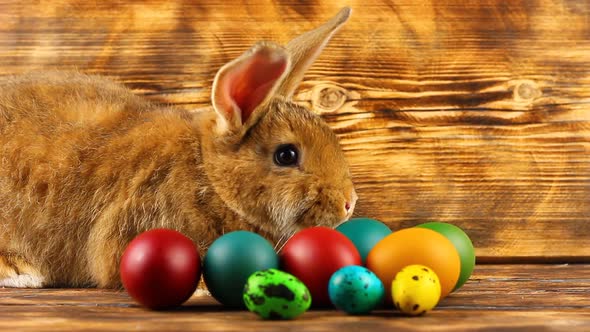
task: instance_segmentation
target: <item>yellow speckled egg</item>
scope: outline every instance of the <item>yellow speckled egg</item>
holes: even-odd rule
[[[408,265],[395,275],[391,286],[393,302],[396,308],[405,314],[414,316],[424,314],[434,308],[437,304],[441,295],[441,285],[438,277],[432,269],[422,265]]]

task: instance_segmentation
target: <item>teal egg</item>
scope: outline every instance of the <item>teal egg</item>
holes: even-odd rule
[[[337,227],[336,230],[342,233],[352,241],[361,255],[362,263],[366,264],[366,258],[371,249],[383,238],[392,233],[391,229],[386,225],[378,220],[367,218],[354,218]]]
[[[376,275],[365,267],[351,265],[342,268],[335,272],[330,279],[328,286],[329,296],[331,301],[335,307],[350,314],[367,314],[383,302],[385,291],[384,285]]]
[[[243,296],[243,300],[247,308],[261,317],[265,319],[292,319],[302,314],[309,309],[311,302],[311,296],[309,290],[301,281],[291,274],[275,269],[267,269],[267,270],[256,272],[249,277],[244,288]]]
[[[455,246],[460,257],[460,276],[453,290],[454,291],[458,290],[470,277],[474,269],[476,261],[475,250],[471,240],[465,232],[460,228],[452,224],[440,222],[429,222],[415,226],[417,227],[431,229],[443,235]]]
[[[208,289],[213,297],[223,305],[234,307],[244,307],[242,298],[244,286],[249,278],[254,272],[271,268],[278,268],[279,264],[278,256],[270,242],[256,233],[245,231],[235,231],[223,235],[213,242],[209,248],[204,258],[203,269],[203,277]]]

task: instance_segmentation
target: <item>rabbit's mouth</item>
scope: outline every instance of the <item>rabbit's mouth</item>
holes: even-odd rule
[[[298,232],[309,227],[322,226],[332,228],[336,227],[347,221],[351,217],[348,214],[343,218],[337,221],[325,217],[317,217],[313,207],[318,204],[313,200],[306,205],[307,206],[301,208],[293,218],[293,222],[285,224],[275,229],[276,233],[274,234],[275,244],[275,249],[278,253],[289,239]]]
[[[353,199],[350,206],[345,209],[344,203],[342,203],[342,210],[338,211],[337,206],[340,203],[334,203],[326,204],[326,195],[332,191],[320,190],[315,191],[307,191],[305,196],[299,198],[298,204],[290,204],[291,200],[286,199],[283,201],[277,200],[274,205],[270,205],[268,212],[270,218],[273,222],[271,232],[274,241],[279,250],[286,241],[297,232],[305,228],[320,226],[335,228],[348,220],[351,216],[356,199]]]
[[[321,226],[325,227],[334,228],[347,221],[349,217],[345,216],[343,219],[337,220],[336,215],[322,215],[320,212],[320,216],[317,216],[318,212],[312,211],[313,205],[300,212],[302,213],[294,220],[296,220],[295,224],[299,230],[304,228],[311,227]]]

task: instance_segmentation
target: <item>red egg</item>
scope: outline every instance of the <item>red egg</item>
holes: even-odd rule
[[[185,302],[194,292],[200,279],[201,269],[200,257],[197,249],[192,240],[177,231],[166,229],[155,229],[140,234],[127,246],[121,259],[120,268],[120,274],[123,285],[131,297],[144,306],[153,309],[164,309],[178,306]]]
[[[345,266],[362,264],[360,255],[353,242],[340,232],[326,227],[314,227],[300,231],[287,241],[280,254],[281,265],[282,269],[296,276],[307,286],[311,294],[313,307],[330,305],[328,290],[329,281],[334,272]]]

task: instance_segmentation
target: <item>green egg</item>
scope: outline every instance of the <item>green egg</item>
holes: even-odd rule
[[[264,319],[292,319],[302,314],[309,309],[311,302],[311,296],[309,290],[301,281],[291,274],[275,269],[269,269],[256,272],[250,276],[244,288],[243,299],[247,308]]]

